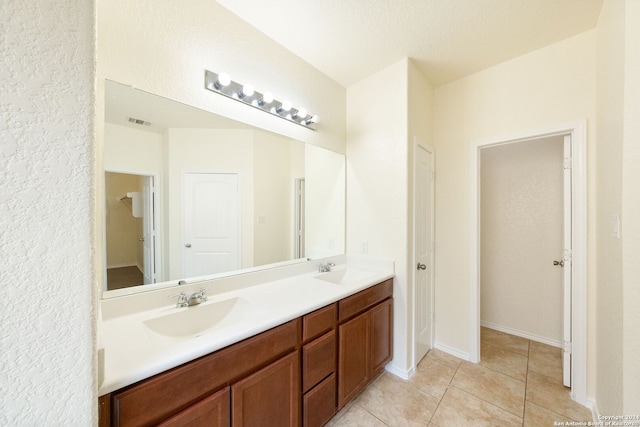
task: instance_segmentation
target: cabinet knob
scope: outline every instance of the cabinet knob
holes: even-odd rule
[[[420,270],[426,270],[427,268],[428,267],[424,264],[420,263],[417,264],[417,269]]]

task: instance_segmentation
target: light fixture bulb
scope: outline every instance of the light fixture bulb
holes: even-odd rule
[[[281,107],[283,111],[289,111],[292,107],[291,102],[286,100],[282,102],[282,106]]]
[[[255,91],[254,87],[250,84],[246,84],[243,88],[243,92],[244,92],[246,96],[254,96],[252,95],[256,92]]]
[[[230,76],[226,73],[220,73],[218,76],[217,80],[214,84],[215,89],[220,90],[222,89],[222,87],[228,86],[231,82]]]
[[[319,118],[318,115],[313,115],[312,117],[305,121],[305,123],[307,126],[313,124],[313,123],[317,123],[319,122]]]
[[[271,92],[265,92],[260,100],[256,101],[259,106],[263,106],[266,104],[271,104],[269,103],[273,102],[273,96]]]
[[[301,118],[301,119],[305,119],[308,114],[307,110],[304,108],[300,108],[297,113],[297,116]]]
[[[226,73],[221,73],[218,77],[218,82],[223,86],[227,86],[229,85],[231,81],[230,76]]]
[[[253,85],[249,84],[245,84],[242,88],[238,93],[238,98],[242,99],[245,97],[252,97],[255,92]]]

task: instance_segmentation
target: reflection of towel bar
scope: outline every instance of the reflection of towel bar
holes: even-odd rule
[[[141,192],[127,192],[125,196],[121,197],[119,200],[129,207],[132,211],[132,215],[135,217],[140,218],[142,217],[142,209],[143,211]]]

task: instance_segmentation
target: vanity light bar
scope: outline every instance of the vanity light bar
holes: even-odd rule
[[[276,116],[310,129],[316,130],[315,126],[318,121],[318,116],[309,114],[305,108],[294,109],[289,101],[276,101],[269,92],[262,93],[255,91],[252,85],[247,84],[243,85],[239,83],[232,81],[227,74],[223,73],[217,74],[209,70],[205,70],[205,89],[225,96]]]

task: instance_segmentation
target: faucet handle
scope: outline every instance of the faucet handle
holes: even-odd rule
[[[168,298],[173,298],[177,297],[178,299],[177,304],[176,302],[176,307],[180,308],[188,306],[188,302],[186,294],[183,290],[182,292],[175,294],[169,295]]]
[[[199,297],[201,301],[202,302],[207,301],[207,297],[208,298],[206,293],[206,289],[204,287],[200,289],[199,293]]]

